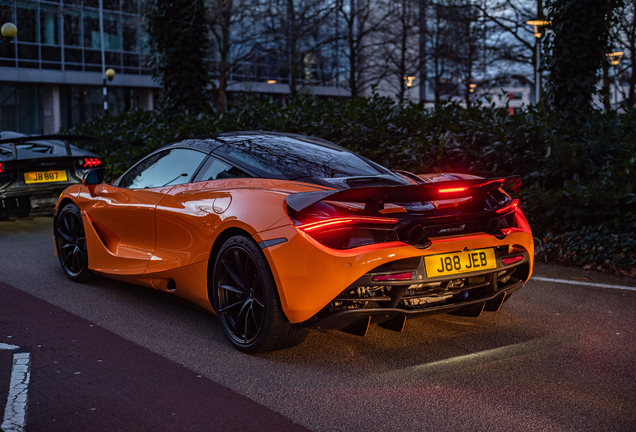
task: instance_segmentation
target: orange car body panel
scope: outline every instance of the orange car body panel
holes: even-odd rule
[[[77,203],[82,212],[88,245],[89,261],[92,265],[91,269],[101,274],[116,275],[140,275],[144,273],[155,247],[155,207],[172,187],[168,187],[138,190],[119,188],[106,184],[81,188]],[[97,243],[102,247],[92,247]]]
[[[175,186],[170,190],[156,207],[156,246],[147,269],[147,273],[161,272],[209,259],[211,248],[219,234],[229,228],[239,228],[253,235],[257,232],[266,231],[277,226],[289,225],[290,221],[285,212],[285,199],[290,191],[311,191],[320,189],[301,183],[285,182],[278,180],[256,180],[235,179],[231,180],[218,180],[180,185]],[[287,187],[285,192],[281,187]]]
[[[501,241],[488,234],[473,234],[433,239],[430,248],[424,250],[399,242],[375,244],[346,250],[329,249],[293,226],[285,210],[285,199],[289,193],[325,190],[329,188],[293,181],[262,179],[227,179],[140,190],[133,190],[106,185],[69,187],[61,196],[57,206],[71,200],[80,208],[85,229],[90,270],[105,276],[174,293],[213,312],[208,293],[208,275],[211,250],[220,235],[228,229],[239,229],[251,235],[256,242],[285,238],[286,242],[263,248],[277,285],[284,313],[292,323],[299,323],[311,318],[358,278],[384,262],[405,258],[474,249],[508,245],[533,255],[533,240],[526,220],[521,211],[516,212],[517,228],[507,228],[507,237]]]

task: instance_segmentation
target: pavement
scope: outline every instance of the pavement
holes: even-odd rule
[[[0,326],[3,341],[16,341],[31,354],[28,416],[26,421],[29,431],[65,432],[72,431],[258,431],[309,431],[281,415],[195,372],[88,321],[10,286],[0,283]],[[0,394],[8,393],[12,351],[0,350]]]
[[[313,331],[302,345],[286,350],[251,357],[232,349],[213,316],[166,293],[102,278],[83,285],[67,281],[53,253],[50,217],[17,222],[0,223],[0,336],[0,344],[16,344],[32,353],[32,394],[29,398],[27,430],[45,431],[64,420],[63,430],[218,430],[234,427],[238,430],[301,430],[305,428],[319,432],[344,431],[556,431],[636,431],[636,293],[619,287],[635,287],[635,282],[592,271],[537,263],[535,277],[496,313],[484,313],[479,319],[442,315],[408,321],[402,334],[373,326],[365,339],[336,331]],[[615,284],[618,289],[549,281],[537,278],[604,285]],[[11,357],[0,349],[0,369]],[[8,381],[6,372],[0,372],[0,387]]]

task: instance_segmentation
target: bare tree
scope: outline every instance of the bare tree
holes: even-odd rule
[[[629,86],[629,88],[625,103],[627,107],[633,108],[636,103],[636,66],[634,63],[634,57],[636,54],[636,0],[624,0],[624,6],[618,16],[618,25],[612,29],[612,38],[617,48],[625,53],[623,58],[617,67],[617,75],[622,76],[626,76]]]
[[[436,106],[440,103],[443,97],[460,96],[468,107],[471,103],[470,85],[474,80],[475,70],[484,55],[482,40],[482,23],[479,18],[479,11],[473,7],[470,0],[444,0],[433,3],[429,15],[434,21],[433,27],[429,32],[429,44],[430,60],[432,64],[432,80]]]
[[[482,41],[483,22],[480,21],[479,11],[470,0],[454,0],[450,2],[450,16],[452,27],[451,37],[455,42],[455,54],[453,60],[456,78],[460,84],[460,91],[467,107],[471,106],[471,100],[472,90],[470,86],[474,83],[474,76],[477,65],[481,58],[485,58],[486,54]]]
[[[542,39],[533,37],[536,28],[527,24],[528,20],[543,20],[543,0],[484,0],[474,2],[474,7],[478,7],[484,17],[485,25],[491,25],[496,28],[490,32],[488,49],[491,54],[493,62],[505,63],[522,67],[531,65],[534,72],[534,80],[535,86],[540,78],[538,74],[537,55]],[[541,32],[541,27],[537,27],[537,31]]]
[[[225,112],[227,108],[227,89],[230,72],[242,62],[252,59],[260,47],[260,36],[257,11],[254,0],[207,0],[208,20],[213,40],[214,59],[215,73],[219,83],[217,90],[217,107],[221,112]]]
[[[304,70],[308,74],[307,67],[320,68],[325,58],[321,53],[320,48],[333,41],[333,35],[328,32],[328,18],[333,16],[334,2],[326,0],[265,0],[261,4],[266,7],[260,9],[262,13],[263,36],[266,40],[266,49],[276,57],[274,61],[278,62],[282,58],[287,62],[290,92],[293,98],[299,91],[298,79]]]
[[[381,34],[382,27],[390,14],[387,4],[382,0],[337,0],[336,4],[339,21],[338,26],[342,22],[343,33],[341,37],[343,42],[335,54],[343,56],[346,60],[347,85],[351,93],[352,98],[358,97],[368,89],[371,83],[376,82],[383,77],[384,70],[379,67],[377,48],[382,45]]]
[[[448,14],[448,9],[445,4],[436,3],[432,5],[431,17],[434,19],[433,29],[429,31],[429,39],[430,47],[429,52],[432,65],[432,86],[434,94],[434,99],[436,107],[440,104],[443,94],[447,94],[451,91],[446,84],[448,80],[447,75],[450,69],[449,65],[452,54],[452,48],[450,38]]]
[[[419,6],[416,0],[395,0],[389,3],[389,14],[387,18],[387,24],[383,29],[384,42],[378,51],[381,60],[386,71],[387,84],[396,91],[398,99],[404,99],[407,91],[412,82],[410,77],[414,77],[420,68],[418,43],[419,39]]]

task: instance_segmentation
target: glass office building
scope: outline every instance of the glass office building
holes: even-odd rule
[[[55,1],[33,0],[0,0],[0,24],[11,22],[17,25],[18,35],[12,42],[0,44],[0,129],[31,133],[51,133],[87,120],[92,114],[103,112],[102,38],[100,32],[100,19],[99,0],[63,0]],[[116,75],[112,82],[108,82],[110,112],[115,112],[139,107],[152,110],[157,84],[152,80],[146,38],[141,21],[140,3],[136,0],[103,0],[103,25],[104,67],[115,69]]]

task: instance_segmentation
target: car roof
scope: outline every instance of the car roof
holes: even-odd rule
[[[213,154],[258,177],[308,181],[313,182],[330,179],[360,177],[373,178],[390,176],[394,181],[401,180],[387,169],[341,146],[320,138],[291,133],[254,131],[240,131],[211,135],[191,144],[190,140],[187,145],[204,146]]]
[[[343,147],[329,141],[316,137],[299,134],[282,132],[247,131],[240,131],[238,132],[232,132],[217,134],[217,139],[224,141],[236,141],[246,139],[253,137],[263,137],[267,136],[292,138],[301,141],[337,150],[350,152]]]
[[[182,146],[195,147],[205,151],[213,151],[222,146],[254,138],[279,137],[290,138],[309,143],[340,151],[350,152],[348,149],[326,140],[316,137],[299,134],[283,132],[261,131],[237,131],[233,132],[226,132],[200,136],[194,138],[171,143],[162,148]]]

